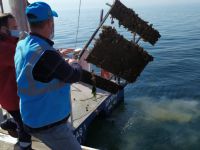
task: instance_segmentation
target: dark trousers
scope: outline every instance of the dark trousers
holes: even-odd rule
[[[30,135],[26,132],[25,132],[22,120],[20,113],[20,111],[8,111],[9,113],[13,118],[16,122],[18,127],[17,129],[19,142],[22,142],[31,143],[31,135]]]

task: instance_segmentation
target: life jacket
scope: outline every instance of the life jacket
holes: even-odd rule
[[[16,77],[18,88],[18,94],[20,98],[20,109],[22,118],[24,123],[29,126],[33,128],[37,128],[45,126],[59,121],[63,119],[69,115],[70,111],[70,85],[61,81],[57,79],[54,79],[48,83],[45,83],[37,81],[33,78],[32,71],[35,65],[40,58],[44,51],[49,50],[56,51],[47,41],[42,38],[38,36],[32,35],[28,35],[25,39],[20,41],[17,45],[15,56]]]
[[[111,78],[111,73],[110,73],[107,71],[103,69],[101,69],[101,77],[102,77],[108,80]]]

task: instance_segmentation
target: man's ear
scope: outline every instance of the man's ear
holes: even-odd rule
[[[43,28],[51,29],[51,25],[52,27],[51,22],[49,19],[46,23],[45,27]]]

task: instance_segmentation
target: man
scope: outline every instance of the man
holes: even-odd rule
[[[14,57],[16,45],[18,41],[18,38],[12,36],[12,31],[17,29],[17,25],[15,19],[11,14],[7,13],[8,14],[0,14],[0,61],[1,59],[0,66],[0,105],[11,114],[17,124],[16,124],[10,120],[7,120],[1,123],[1,128],[7,130],[12,136],[14,131],[16,131],[16,130],[18,126],[18,130],[19,146],[20,144],[22,150],[29,149],[31,148],[31,139],[30,135],[25,132],[23,128],[23,124],[21,118],[19,108],[19,98],[17,94],[17,87],[15,75]]]
[[[26,9],[26,13],[31,31],[30,35],[23,40],[20,41],[17,45],[15,56],[16,78],[18,86],[18,94],[20,98],[20,109],[23,122],[26,129],[29,133],[42,141],[53,150],[79,150],[81,149],[80,145],[74,136],[70,125],[67,121],[70,114],[70,84],[80,80],[82,70],[79,64],[74,59],[69,59],[67,64],[58,51],[53,48],[54,43],[50,40],[54,37],[54,22],[53,17],[58,17],[57,13],[51,10],[50,6],[43,2],[36,2],[29,5]]]

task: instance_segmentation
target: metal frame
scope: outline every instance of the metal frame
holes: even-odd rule
[[[115,5],[116,1],[117,1],[119,0],[115,0],[115,3],[114,1],[113,6],[112,4],[110,9],[102,20],[101,22],[95,31],[92,35],[91,37],[84,47],[79,56],[79,60],[81,58],[83,54],[90,44],[100,29],[105,22],[106,20],[109,16],[111,11]]]

